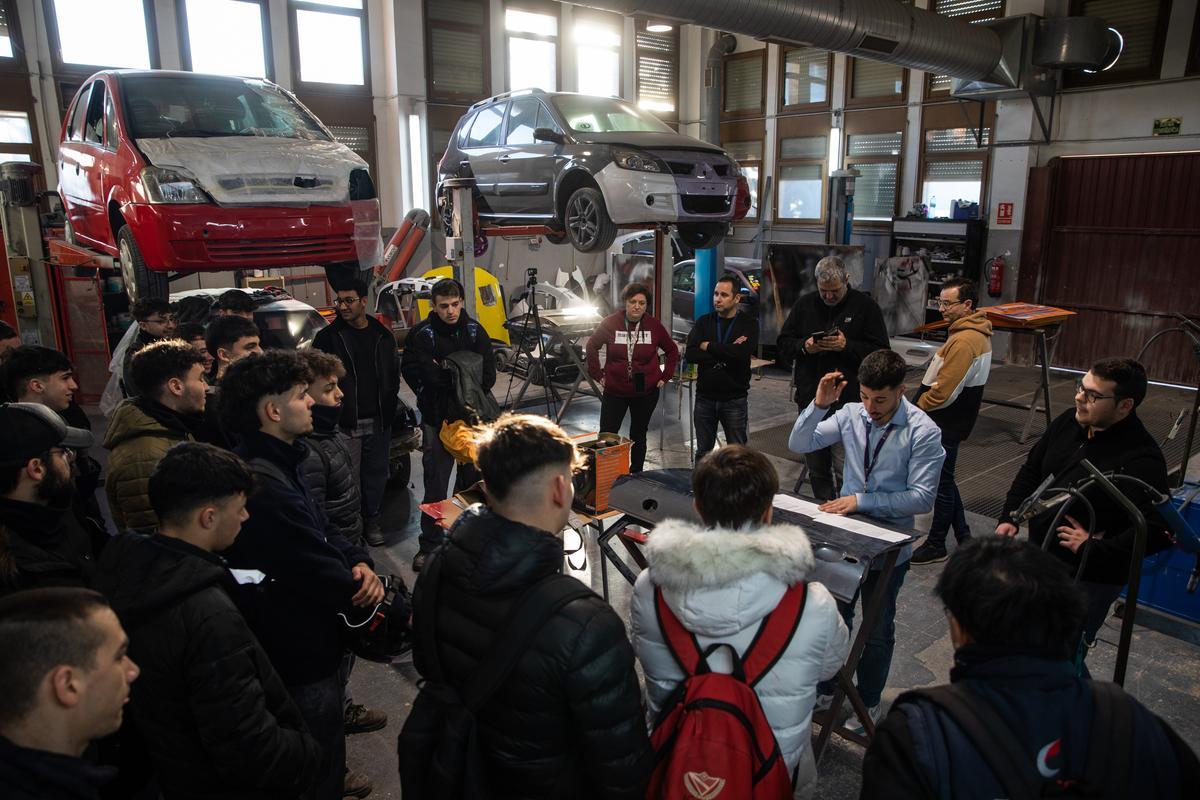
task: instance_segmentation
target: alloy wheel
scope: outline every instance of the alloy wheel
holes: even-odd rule
[[[567,212],[567,225],[580,249],[588,248],[595,240],[599,229],[599,210],[595,203],[585,195],[576,192],[569,201]]]

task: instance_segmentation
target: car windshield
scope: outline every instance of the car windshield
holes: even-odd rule
[[[132,138],[266,136],[328,141],[329,137],[313,116],[276,87],[258,81],[215,78],[148,76],[121,78],[121,88],[126,122]]]
[[[575,131],[592,133],[631,132],[635,131],[673,133],[672,129],[654,117],[621,100],[586,96],[565,95],[552,98],[553,102],[571,129]]]
[[[259,328],[261,346],[265,349],[289,349],[306,348],[310,346],[316,334],[328,324],[315,309],[271,310],[258,309],[255,313],[255,321]]]

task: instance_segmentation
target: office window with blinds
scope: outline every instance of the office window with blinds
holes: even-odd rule
[[[645,26],[655,24],[650,20],[639,18],[635,20],[636,97],[639,107],[653,114],[669,124],[676,124],[678,119],[678,67],[679,33],[678,26],[672,26],[668,32],[654,32],[647,30]]]
[[[760,116],[764,113],[765,61],[765,49],[756,51],[725,56],[724,67],[723,115],[727,117],[732,116]]]
[[[819,222],[823,217],[823,204],[828,146],[828,135],[782,137],[779,142],[777,219],[782,222]]]
[[[919,192],[920,202],[927,206],[929,218],[952,217],[953,201],[982,204],[991,128],[982,128],[981,147],[976,139],[976,129],[963,127],[924,130],[923,139],[923,167]]]
[[[788,110],[827,107],[830,101],[829,90],[832,61],[832,53],[814,48],[781,48],[782,75],[781,86],[782,96],[780,104],[783,109]]]
[[[905,90],[907,70],[903,67],[861,58],[849,58],[850,71],[848,104],[857,105],[899,102],[903,100]]]
[[[1171,7],[1171,0],[1073,0],[1071,7],[1072,15],[1100,17],[1120,33],[1124,41],[1124,49],[1116,64],[1109,70],[1090,74],[1079,71],[1064,72],[1064,85],[1074,87],[1143,80],[1155,80],[1160,78],[1162,58]]]
[[[958,19],[972,24],[1003,18],[1006,12],[1004,0],[931,0],[929,10],[941,15]],[[951,88],[951,77],[947,75],[927,74],[926,96],[947,96]]]
[[[897,130],[847,135],[846,160],[847,167],[859,170],[861,174],[855,181],[855,204],[854,217],[856,221],[871,222],[890,221],[897,212],[898,178],[903,142],[903,131]]]
[[[430,99],[434,101],[473,103],[490,95],[488,33],[488,3],[484,0],[426,0],[424,7],[425,11],[428,91]]]

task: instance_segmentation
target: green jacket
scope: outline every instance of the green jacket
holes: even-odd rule
[[[158,527],[158,518],[148,502],[148,482],[153,469],[171,446],[184,441],[195,441],[193,437],[180,422],[178,426],[171,424],[171,412],[164,407],[158,406],[161,411],[152,417],[142,406],[150,401],[135,399],[124,400],[114,411],[105,436],[104,447],[110,451],[105,486],[113,519],[118,531],[131,530],[146,532]]]

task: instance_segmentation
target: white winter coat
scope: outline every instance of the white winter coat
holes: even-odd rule
[[[763,618],[777,606],[788,586],[806,579],[815,564],[811,546],[801,527],[777,524],[745,530],[706,529],[689,522],[670,520],[656,527],[645,550],[649,567],[637,579],[632,600],[631,620],[634,649],[645,673],[646,700],[650,726],[656,722],[662,705],[684,675],[667,648],[654,608],[654,589],[661,587],[665,600],[685,628],[696,634],[702,649],[717,641],[731,644],[741,655],[754,637]],[[820,583],[810,583],[801,622],[783,655],[755,688],[790,772],[798,766],[797,797],[809,797],[815,787],[816,770],[810,744],[817,681],[833,677],[844,661],[849,648],[848,632],[830,592]],[[709,659],[714,671],[729,673],[732,667],[727,650],[721,649]]]

